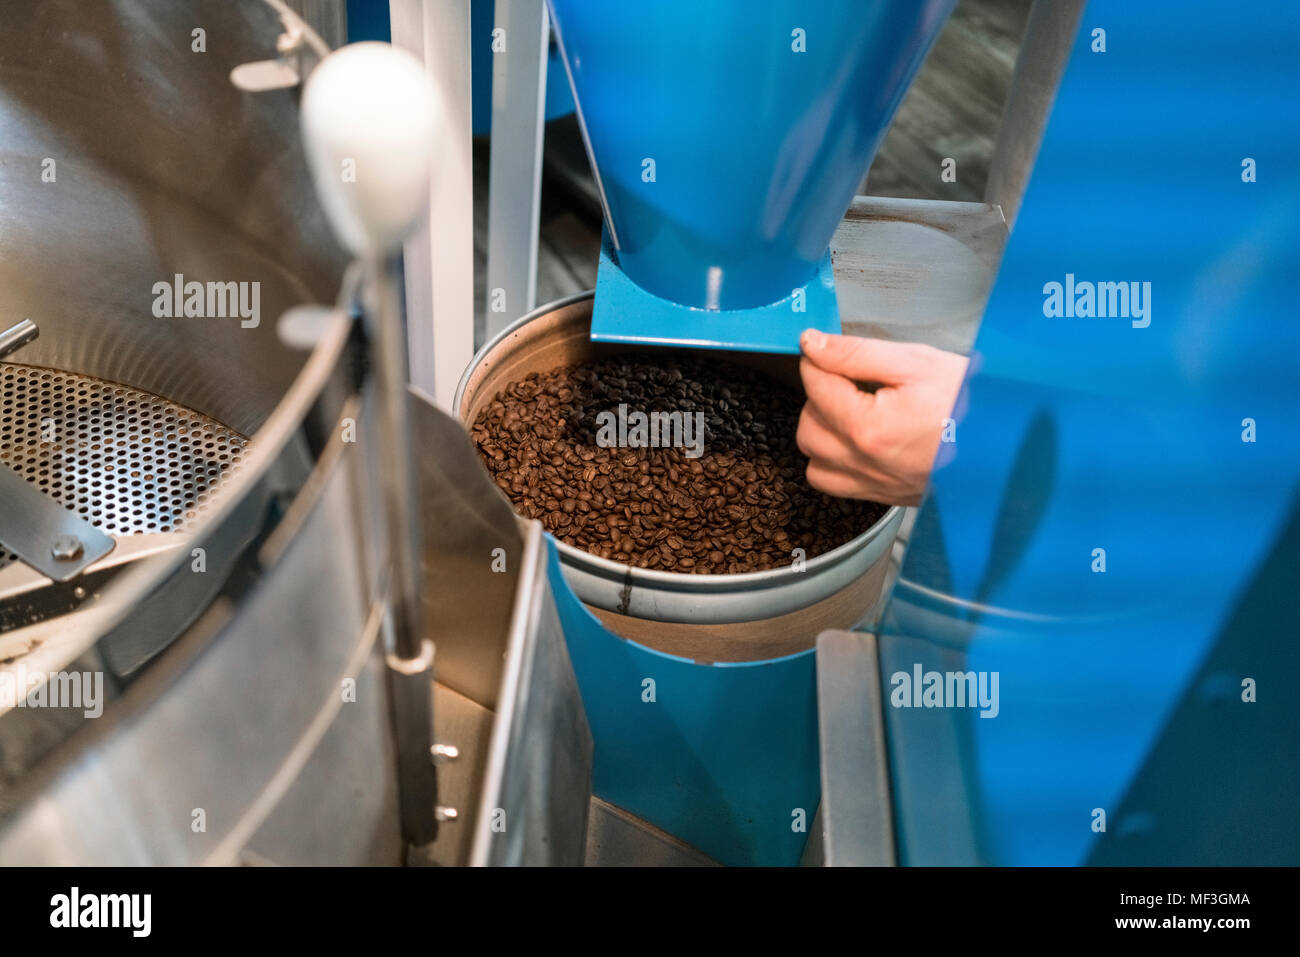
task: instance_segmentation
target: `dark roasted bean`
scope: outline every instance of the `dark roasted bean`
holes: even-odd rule
[[[540,519],[547,530],[570,545],[635,566],[698,574],[737,574],[789,565],[796,546],[812,557],[843,544],[880,519],[885,507],[869,502],[835,500],[812,489],[803,476],[805,464],[794,440],[802,399],[796,391],[751,371],[720,361],[639,355],[619,356],[529,376],[508,386],[484,408],[471,430],[473,441],[496,483],[525,517]],[[596,442],[598,413],[616,411],[621,402],[630,410],[704,416],[703,454],[697,459],[674,447],[602,448]]]

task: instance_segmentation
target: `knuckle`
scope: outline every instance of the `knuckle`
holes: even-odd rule
[[[850,437],[854,447],[861,453],[872,460],[878,458],[881,451],[881,438],[879,430],[865,421],[858,421],[854,426]]]

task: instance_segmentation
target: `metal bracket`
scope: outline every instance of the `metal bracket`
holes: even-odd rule
[[[47,495],[8,466],[1,466],[0,471],[0,544],[37,570],[58,582],[66,582],[76,577],[87,567],[111,552],[115,546],[115,540]]]

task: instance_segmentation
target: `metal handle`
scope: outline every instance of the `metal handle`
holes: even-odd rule
[[[40,333],[36,324],[30,318],[25,318],[15,325],[0,333],[0,359],[36,339]]]

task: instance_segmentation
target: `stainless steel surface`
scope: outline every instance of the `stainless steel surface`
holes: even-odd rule
[[[279,2],[103,2],[93,6],[54,1],[14,10],[0,39],[0,195],[6,196],[6,230],[0,237],[0,312],[31,315],[49,333],[23,355],[38,367],[148,393],[250,437],[239,464],[179,531],[130,534],[129,562],[107,558],[88,569],[84,595],[37,588],[21,565],[10,565],[0,591],[27,602],[56,597],[68,612],[12,627],[2,639],[24,657],[0,666],[48,673],[79,666],[104,676],[111,689],[105,713],[32,732],[27,709],[0,715],[0,863],[398,863],[402,858],[390,676],[379,640],[388,613],[382,576],[390,548],[378,508],[374,386],[350,319],[334,311],[309,355],[290,350],[274,335],[274,319],[285,307],[310,299],[332,301],[342,270],[298,153],[295,96],[289,91],[241,94],[227,82],[231,66],[272,55],[286,15]],[[514,599],[524,557],[516,520],[485,482],[459,425],[435,414],[433,434],[418,432],[432,410],[417,402],[416,425],[426,540],[422,589],[429,609],[452,609],[437,625],[439,668],[487,701],[503,702],[499,717],[441,685],[438,699],[450,710],[438,741],[459,748],[462,758],[444,765],[446,805],[462,812],[429,848],[456,847],[465,861],[488,766],[514,826],[507,844],[488,841],[492,853],[579,862],[589,790],[590,741],[557,623],[539,611],[536,547],[527,598]],[[236,318],[155,319],[149,285],[180,272],[190,280],[261,281],[262,321],[245,329]],[[506,729],[507,758],[496,762],[457,729],[484,716]],[[471,480],[459,488],[446,446],[452,435],[466,448]],[[173,43],[197,22],[208,30],[206,57]],[[32,188],[30,157],[55,158],[58,178]],[[540,779],[531,763],[553,755],[556,777]],[[9,748],[10,734],[27,735],[24,749]]]
[[[77,577],[84,569],[113,550],[114,540],[74,513],[49,497],[11,468],[0,462],[0,545],[54,581],[65,582]]]
[[[964,354],[970,353],[1001,259],[1008,231],[999,209],[991,204],[868,197],[856,197],[834,235],[831,248],[843,329],[846,334],[922,343]]]
[[[457,748],[463,757],[439,767],[439,797],[445,804],[464,809],[469,819],[460,821],[455,826],[441,827],[433,844],[411,849],[407,862],[414,866],[462,866],[468,864],[474,833],[474,816],[487,764],[494,712],[439,682],[434,685],[434,703],[439,737]],[[502,661],[494,663],[494,676],[499,679]]]
[[[115,703],[103,720],[88,718],[22,751],[16,783],[0,792],[0,808],[19,816],[69,767],[107,754],[96,750],[116,728],[130,740],[141,708],[161,686],[208,646],[264,559],[257,549],[269,529],[292,525],[293,510],[281,507],[301,490],[338,416],[341,382],[353,379],[342,363],[350,326],[338,314],[310,357],[277,345],[272,321],[249,323],[219,317],[155,318],[151,285],[176,267],[237,266],[234,275],[200,269],[193,279],[262,282],[260,304],[271,321],[279,301],[296,302],[315,284],[331,299],[342,259],[312,223],[321,222],[296,145],[296,106],[291,96],[244,97],[222,78],[232,58],[262,54],[288,22],[278,2],[229,3],[50,4],[11,10],[0,45],[6,69],[0,77],[0,194],[5,196],[5,228],[0,241],[0,307],[32,315],[47,333],[25,353],[44,375],[62,376],[63,400],[117,383],[142,402],[166,395],[169,410],[189,412],[195,403],[257,429],[257,441],[231,491],[186,514],[187,548],[172,540],[126,551],[131,561],[103,560],[74,588],[37,593],[19,564],[3,570],[5,595],[20,597],[24,618],[5,618],[3,669],[47,676],[94,656],[102,678],[114,656],[127,663],[169,651],[130,688],[134,704]],[[202,17],[212,50],[205,58],[175,45],[172,37],[187,36],[196,17]],[[125,514],[149,527],[149,493],[142,476],[126,476],[140,500]],[[153,765],[136,751],[132,772],[166,791],[169,776],[141,772]],[[11,712],[0,723],[0,748],[24,734]],[[54,603],[41,598],[54,595],[69,613],[46,618]],[[47,382],[36,384],[33,401],[50,402]],[[160,467],[180,454],[176,447],[159,452]],[[167,441],[168,423],[145,418]],[[225,718],[208,715],[216,738]],[[34,180],[28,161],[46,158]],[[81,436],[54,434],[75,444]]]
[[[635,618],[700,625],[751,621],[784,615],[826,599],[860,579],[888,549],[902,517],[902,509],[893,506],[877,523],[843,546],[807,560],[800,571],[792,567],[735,575],[692,575],[637,568],[599,557],[557,541],[566,580],[583,601],[595,607]],[[627,347],[592,344],[588,338],[592,292],[541,307],[524,316],[484,346],[461,379],[454,403],[462,420],[471,423],[478,412],[509,380],[535,368],[548,368],[607,351],[629,351]],[[795,367],[782,364],[784,357],[730,355],[728,361],[751,362],[772,373],[791,375]]]
[[[263,820],[238,856],[239,863],[247,863],[250,855],[261,862],[284,866],[395,865],[402,862],[402,840],[395,823],[397,802],[393,747],[386,712],[365,703],[385,700],[385,671],[380,656],[372,656],[356,676],[356,701],[344,705],[268,816]]]
[[[591,802],[585,859],[584,864],[589,867],[686,867],[719,866],[717,862],[676,838],[622,809],[594,797]]]
[[[500,672],[506,653],[518,580],[524,561],[523,525],[485,473],[462,425],[417,394],[411,396],[411,420],[417,438],[413,446],[419,475],[423,526],[425,620],[434,624],[438,644],[436,668],[438,681],[488,709],[496,709],[501,684]],[[444,741],[440,722],[438,741]]]
[[[373,709],[386,722],[385,695],[341,694],[376,655],[382,608],[371,605],[366,593],[358,513],[353,506],[360,451],[347,452],[337,436],[324,450],[314,476],[281,521],[294,523],[294,534],[284,546],[263,545],[251,585],[210,603],[189,632],[130,688],[121,703],[22,784],[28,800],[19,800],[0,837],[0,858],[8,862],[231,863],[287,792],[343,708]],[[353,753],[350,766],[365,765],[358,778],[380,782],[394,775],[383,748],[373,745]],[[194,809],[203,809],[204,830],[191,830]],[[386,815],[395,848],[396,817]]]
[[[470,858],[473,865],[579,865],[583,862],[592,774],[593,743],[552,595],[547,570],[547,546],[540,523],[532,522],[528,527],[507,652]]]
[[[9,814],[0,823],[0,860],[7,862],[397,863],[402,857],[397,812],[396,751],[389,733],[385,670],[377,639],[385,614],[382,604],[364,605],[371,578],[363,535],[370,510],[357,507],[372,480],[368,442],[344,443],[337,424],[358,415],[354,402],[333,403],[335,426],[317,430],[328,442],[312,455],[317,464],[259,549],[252,590],[210,601],[200,621],[131,686],[124,701],[2,798]],[[512,555],[513,577],[478,569],[492,584],[524,574],[508,642],[491,635],[464,635],[465,643],[508,648],[507,656],[480,655],[481,683],[501,682],[502,711],[497,715],[439,685],[442,740],[463,755],[443,768],[446,804],[470,818],[447,824],[427,850],[436,863],[465,863],[488,767],[509,829],[486,846],[503,860],[580,862],[589,787],[590,741],[553,609],[548,607],[540,529],[533,525],[528,555]],[[461,517],[460,546],[476,553],[497,540],[491,520]],[[451,549],[427,557],[425,588],[434,589],[458,559]],[[340,368],[348,366],[337,325],[321,345]],[[417,448],[429,447],[417,423],[441,414],[416,399]],[[459,577],[462,601],[496,594],[471,590],[469,577]],[[258,445],[246,472],[259,474],[266,467]],[[191,833],[194,809],[202,809],[207,832]],[[170,769],[166,775],[142,773],[158,760]],[[442,473],[421,471],[435,483],[448,481]],[[475,545],[463,538],[474,528],[481,537]],[[487,755],[504,740],[506,756]],[[446,490],[425,500],[453,501]]]
[[[279,0],[103,2],[90,7],[67,0],[10,6],[0,44],[0,193],[4,198],[4,230],[0,232],[0,314],[30,316],[45,333],[22,352],[27,365],[2,367],[0,456],[59,501],[117,536],[193,526],[214,503],[213,483],[241,454],[242,437],[267,423],[303,367],[304,354],[281,346],[272,329],[279,310],[305,299],[332,299],[343,259],[323,225],[296,138],[296,94],[244,95],[225,79],[233,64],[273,53],[284,31],[302,36],[302,69],[309,69],[326,48]],[[43,649],[43,661],[95,639],[76,627],[25,634],[53,609],[73,603],[114,607],[99,620],[130,619],[134,601],[95,601],[107,574],[84,594],[34,591],[26,567],[0,554],[0,594],[23,595],[20,618],[4,608],[5,648]],[[239,296],[200,297],[199,314],[162,318],[155,286],[179,280],[247,286],[249,316],[229,315]],[[190,49],[196,22],[203,25],[204,50]],[[138,581],[156,582],[157,567]],[[127,555],[160,554],[132,547]]]
[[[372,578],[363,534],[372,512],[358,505],[370,493],[373,432],[361,428],[358,444],[344,443],[338,423],[360,416],[354,402],[333,405],[335,425],[317,431],[328,440],[313,456],[318,463],[257,552],[260,568],[253,592],[207,603],[204,618],[130,688],[126,711],[111,712],[75,746],[70,742],[38,776],[25,781],[0,834],[0,861],[127,862],[400,863],[403,844],[398,826],[396,751],[389,718],[388,671],[377,640],[385,614],[382,604],[365,604]],[[444,739],[464,756],[442,768],[448,806],[474,809],[482,784],[491,712],[443,687],[438,693]],[[474,820],[448,823],[433,846],[439,863],[465,863]],[[567,700],[551,685],[522,696],[581,709],[570,674]],[[443,551],[429,556],[427,590],[439,583],[441,568],[457,564],[455,552]],[[481,656],[482,683],[501,682],[503,661]],[[460,515],[461,526],[489,532],[483,546],[496,542],[492,522]],[[193,808],[203,809],[209,830],[192,836],[189,830]],[[322,347],[333,346],[338,366],[347,366],[336,325]],[[465,642],[506,647],[497,635],[466,635]],[[441,414],[414,398],[416,423]],[[143,772],[162,759],[170,770],[165,776]],[[472,603],[475,594],[461,577],[461,598]],[[546,669],[532,669],[526,682],[549,677]],[[514,581],[478,565],[479,576]],[[563,834],[540,835],[532,828],[533,839],[563,841]],[[442,472],[428,471],[431,482],[447,482]],[[537,647],[526,626],[515,633]],[[446,489],[428,500],[454,501]],[[476,736],[463,731],[476,723],[485,729]],[[417,432],[417,449],[429,445]],[[541,844],[528,853],[549,853]]]
[[[11,327],[0,332],[0,360],[23,346],[35,340],[39,334],[39,327],[29,319],[24,319]]]
[[[433,643],[426,638],[422,643],[423,651],[414,658],[400,658],[390,651],[385,657],[387,665],[392,728],[396,749],[400,819],[403,838],[408,845],[424,845],[432,843],[438,835],[440,822],[450,819],[438,804],[437,769],[431,751],[434,730],[433,697],[434,666]]]
[[[825,866],[879,866],[896,864],[880,673],[874,635],[829,630],[818,635],[816,650],[822,800],[814,824],[820,859]]]
[[[984,196],[986,202],[1000,206],[1009,228],[1013,227],[1028,183],[1052,106],[1076,36],[1086,0],[1036,0],[1031,10],[999,129]]]
[[[228,73],[237,64],[276,56],[276,41],[285,29],[283,5],[255,0],[103,0],[89,5],[76,0],[7,4],[0,43],[0,181],[4,226],[0,234],[0,317],[30,317],[43,333],[21,353],[26,364],[77,373],[167,398],[247,436],[263,423],[302,365],[303,356],[279,344],[272,327],[278,314],[298,302],[333,302],[345,258],[335,244],[316,201],[296,134],[296,91],[245,94],[229,84]],[[259,323],[247,326],[239,316],[155,317],[155,283],[172,283],[178,273],[187,282],[259,282]],[[192,51],[191,30],[204,28],[206,51]],[[310,31],[306,67],[312,66],[320,41]]]
[[[390,653],[406,662],[422,658],[425,633],[421,600],[421,526],[418,518],[416,473],[413,458],[409,407],[407,354],[396,261],[384,260],[368,264],[364,296],[364,319],[375,384],[375,405],[378,436],[373,448],[382,492],[391,570],[394,643]],[[427,755],[432,740],[423,747]]]
[[[410,845],[425,845],[437,837],[437,772],[430,752],[434,742],[433,681],[434,648],[424,625],[421,526],[407,383],[409,365],[399,288],[398,264],[393,260],[378,257],[367,264],[363,289],[363,314],[374,379],[373,401],[377,433],[371,447],[385,526],[387,589],[390,604],[388,657],[394,733],[396,737],[403,836]]]
[[[0,364],[0,460],[55,502],[77,514],[109,536],[178,531],[206,507],[220,480],[241,463],[247,439],[216,421],[159,396],[84,375],[24,365]],[[0,549],[0,570],[11,559]]]

